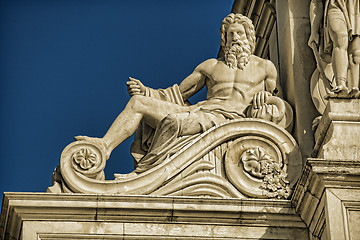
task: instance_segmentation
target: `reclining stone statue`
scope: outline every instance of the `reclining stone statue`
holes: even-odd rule
[[[299,168],[301,164],[301,157],[296,142],[286,130],[291,128],[292,120],[292,111],[290,105],[275,95],[282,95],[276,69],[272,62],[253,55],[255,47],[255,31],[251,20],[240,14],[230,13],[221,24],[221,46],[224,52],[224,58],[207,60],[197,66],[193,72],[178,85],[163,89],[155,90],[144,86],[138,79],[130,78],[127,84],[131,98],[124,109],[115,120],[103,138],[81,136],[74,137],[77,141],[69,145],[63,152],[60,167],[54,175],[54,186],[48,189],[52,192],[61,191],[95,193],[181,195],[237,197],[251,196],[256,197],[272,197],[285,198],[289,196],[291,186],[297,177],[292,173],[288,181],[288,166]],[[131,174],[115,174],[116,180],[105,181],[102,170],[112,150],[135,132],[135,140],[130,149],[136,163],[136,169]],[[191,106],[186,100],[205,86],[207,90],[206,100]],[[57,182],[62,184],[61,190],[55,190]]]

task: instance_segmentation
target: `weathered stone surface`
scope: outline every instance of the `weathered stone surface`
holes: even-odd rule
[[[354,229],[354,222],[358,219],[360,208],[360,162],[351,160],[308,159],[307,163],[300,178],[294,193],[292,200],[296,210],[309,228],[310,239],[358,239],[360,236],[358,231]]]
[[[309,0],[298,1],[288,0],[275,0],[278,33],[277,36],[279,48],[279,73],[284,93],[284,98],[293,106],[295,114],[293,134],[298,143],[302,153],[303,163],[310,157],[314,146],[313,133],[310,119],[314,119],[318,114],[312,102],[309,87],[309,83],[312,73],[316,66],[311,50],[307,45],[308,37],[310,32],[309,15],[308,9],[310,2]]]
[[[70,194],[20,193],[5,193],[3,210],[1,214],[0,230],[0,238],[29,240],[38,239],[173,239],[307,239],[307,230],[303,222],[295,213],[288,200],[226,199],[138,196],[100,195]]]
[[[358,160],[360,159],[360,141],[356,141],[360,138],[360,99],[330,99],[315,134],[315,140],[316,142],[313,155],[319,158],[331,159]]]

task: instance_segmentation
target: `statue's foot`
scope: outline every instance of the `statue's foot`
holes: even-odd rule
[[[328,89],[327,92],[327,96],[325,96],[325,99],[334,98],[349,98],[349,89],[344,85],[340,85],[335,87],[329,91]]]
[[[355,87],[353,87],[349,93],[350,98],[359,98],[360,94],[359,88]]]
[[[131,178],[136,177],[138,174],[135,172],[130,172],[132,173],[124,174],[120,174],[116,173],[114,174],[115,180],[119,180]]]
[[[102,138],[91,137],[85,136],[76,136],[73,138],[77,141],[87,141],[93,143],[97,146],[102,147],[104,150],[106,155],[106,159],[108,159],[110,155],[111,151],[109,150],[107,142]]]
[[[345,86],[347,85],[341,84],[337,86],[332,89],[331,92],[336,93],[346,93],[344,92],[348,93],[348,88]]]

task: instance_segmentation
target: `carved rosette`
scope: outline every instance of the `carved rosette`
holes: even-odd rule
[[[261,148],[262,147],[258,147],[256,148],[252,148],[245,151],[243,153],[240,158],[239,164],[243,163],[244,167],[245,171],[246,171],[250,174],[255,177],[263,178],[265,175],[265,168],[274,161],[272,161],[270,156],[265,153],[265,149]]]
[[[74,164],[77,164],[73,167],[79,167],[84,170],[88,170],[92,168],[96,163],[98,160],[97,156],[91,149],[87,148],[83,148],[81,149],[73,155]]]
[[[105,167],[106,161],[105,155],[103,150],[98,146],[94,143],[89,142],[85,141],[76,141],[68,146],[64,151],[62,155],[62,160],[60,165],[63,175],[70,171],[62,171],[68,168],[73,169],[74,170],[69,172],[75,172],[80,174],[89,178],[98,179],[104,179],[104,173],[103,171]]]

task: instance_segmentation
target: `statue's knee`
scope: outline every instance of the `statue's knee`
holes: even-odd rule
[[[355,64],[360,64],[360,49],[358,50],[357,50],[352,53],[353,61]]]
[[[143,101],[144,96],[138,95],[134,95],[134,97],[133,95],[129,101],[129,105],[130,104],[134,107],[141,107],[143,105],[144,99]]]
[[[172,114],[168,114],[164,119],[162,119],[161,123],[164,124],[169,125],[173,125],[177,123],[178,121],[178,117],[177,119],[176,115]]]
[[[345,50],[347,50],[349,41],[347,33],[338,33],[337,35],[336,33],[336,38],[333,42],[335,48],[339,48]]]
[[[168,114],[165,118],[162,119],[159,125],[160,128],[165,128],[169,131],[175,131],[180,128],[180,122],[176,115],[172,114]]]

